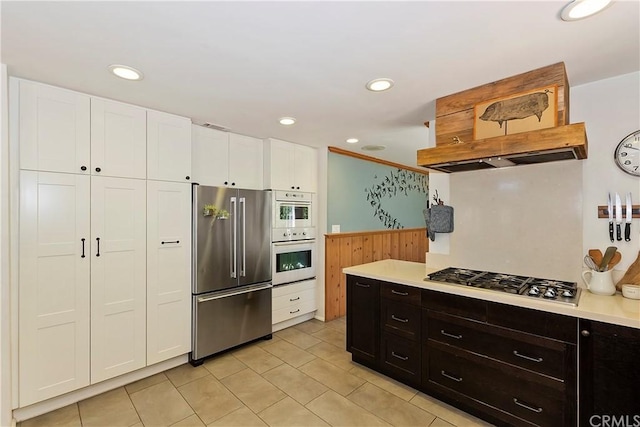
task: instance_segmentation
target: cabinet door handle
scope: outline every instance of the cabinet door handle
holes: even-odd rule
[[[441,370],[441,375],[449,379],[453,380],[457,382],[462,382],[462,377],[457,377],[451,374],[450,374],[443,370]]]
[[[97,242],[97,251],[96,256],[99,257],[100,255],[100,238],[96,238]]]
[[[171,243],[175,244],[179,244],[180,241],[178,240],[174,241],[161,241],[161,244],[171,244]]]
[[[296,309],[298,310],[290,311],[290,314],[292,314],[296,313],[300,311],[300,309]]]
[[[407,319],[399,318],[392,314],[391,317],[394,320],[399,322],[406,323],[410,320]]]
[[[298,297],[294,298],[292,298],[288,299],[292,302],[292,301],[296,301],[300,299],[299,295]]]
[[[82,251],[81,258],[85,258],[85,238],[81,238],[82,246]]]
[[[443,335],[452,338],[457,339],[461,339],[463,336],[460,334],[457,335],[449,333],[442,329],[440,332]]]
[[[529,410],[533,412],[540,413],[543,411],[543,408],[539,407],[536,408],[529,405],[523,402],[520,402],[517,398],[513,398],[513,402],[517,405],[524,408]]]
[[[360,287],[369,288],[370,288],[370,285],[368,284],[364,284],[357,282],[356,281],[355,285]]]
[[[581,335],[584,337],[588,337],[590,336],[590,332],[586,329],[581,331]]]
[[[403,356],[392,351],[391,353],[393,357],[397,358],[404,361],[408,360],[410,358],[407,356]]]
[[[407,292],[400,292],[392,289],[391,292],[396,295],[404,296],[408,296],[410,294]]]
[[[543,361],[543,358],[540,357],[536,358],[524,355],[520,353],[516,350],[514,350],[513,353],[514,355],[527,360],[539,363]]]
[[[97,172],[101,172],[101,168],[100,167],[96,167],[95,170]]]

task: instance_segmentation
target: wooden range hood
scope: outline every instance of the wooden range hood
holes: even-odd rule
[[[417,155],[417,164],[423,167],[449,173],[573,159],[586,159],[588,150],[585,123],[569,124],[569,88],[564,63],[559,63],[444,97],[436,100],[436,147],[418,150]],[[473,140],[474,105],[487,100],[545,87],[557,84],[558,100],[558,126],[544,129],[477,140]]]

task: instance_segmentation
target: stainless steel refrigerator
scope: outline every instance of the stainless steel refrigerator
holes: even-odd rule
[[[258,338],[271,336],[272,328],[271,216],[272,212],[271,191],[264,191],[205,186],[193,184],[193,213],[192,320],[192,349],[189,361],[194,365],[200,364],[205,357],[253,340]]]

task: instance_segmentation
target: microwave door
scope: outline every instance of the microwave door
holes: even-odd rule
[[[271,263],[271,227],[272,197],[270,191],[250,190],[239,190],[238,197],[238,275],[240,286],[257,283],[270,282],[272,278]]]
[[[237,190],[223,187],[215,187],[195,185],[193,198],[194,252],[193,257],[194,263],[193,268],[194,276],[192,292],[197,294],[235,287],[238,283],[237,274],[237,268],[234,264],[234,223],[236,219],[234,215],[234,205],[231,200],[236,198]],[[225,211],[229,214],[217,214],[204,210],[204,205],[213,205],[220,211]]]

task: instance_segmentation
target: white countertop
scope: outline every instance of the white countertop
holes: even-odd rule
[[[344,268],[342,271],[346,274],[391,282],[458,295],[517,306],[525,308],[536,309],[554,313],[631,327],[640,329],[640,300],[635,300],[622,297],[620,293],[610,296],[595,295],[583,288],[577,307],[490,290],[452,284],[448,284],[424,280],[426,275],[438,270],[428,268],[422,263],[387,259],[366,264]]]

